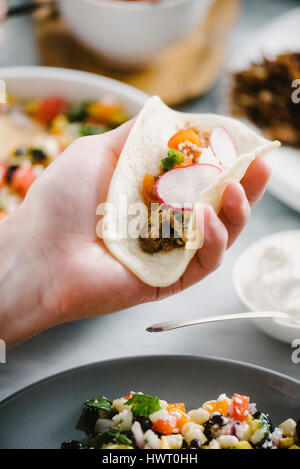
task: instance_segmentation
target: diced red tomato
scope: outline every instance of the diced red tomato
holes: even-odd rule
[[[51,122],[54,118],[61,114],[63,114],[67,105],[67,104],[66,100],[60,97],[59,97],[51,96],[53,97],[48,97],[41,101],[37,115],[37,118],[42,121],[47,123]]]
[[[213,412],[218,412],[226,416],[228,415],[229,403],[227,400],[222,400],[224,401],[209,401],[203,404],[203,408],[209,412],[211,414],[215,413]]]
[[[232,405],[230,408],[230,417],[231,417],[239,421],[245,421],[248,419],[249,413],[249,408],[250,400],[248,396],[238,395],[240,394],[234,394],[234,395],[232,399]]]
[[[143,181],[143,186],[142,190],[143,196],[145,202],[149,207],[153,203],[158,203],[158,200],[154,191],[155,183],[155,177],[149,174],[146,174]]]
[[[5,163],[0,163],[0,188],[4,186],[5,184],[6,173],[8,168],[7,164]]]
[[[132,392],[129,392],[131,393],[127,396],[123,398],[127,400],[131,399],[131,397],[136,393]]]
[[[15,190],[17,192],[24,198],[26,194],[30,187],[37,177],[34,170],[34,167],[30,166],[29,167],[25,166],[26,167],[21,167],[17,169],[14,173],[12,177],[12,183],[11,181],[12,186]]]
[[[153,425],[152,429],[155,431],[164,435],[168,435],[172,434],[175,429],[178,428],[177,425],[177,418],[175,415],[169,414],[168,416],[162,419],[157,420]]]

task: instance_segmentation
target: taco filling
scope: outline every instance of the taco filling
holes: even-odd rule
[[[238,155],[235,145],[228,133],[223,127],[219,126],[214,129],[200,129],[192,127],[187,127],[178,131],[169,139],[166,150],[166,156],[162,158],[156,175],[146,173],[144,177],[142,187],[142,198],[148,209],[148,219],[140,234],[139,243],[142,250],[149,254],[161,251],[169,251],[180,248],[184,248],[187,240],[187,233],[194,202],[198,201],[199,194],[207,187],[212,184],[224,169],[234,163]]]

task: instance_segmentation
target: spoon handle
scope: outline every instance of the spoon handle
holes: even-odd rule
[[[190,321],[183,320],[171,321],[159,324],[156,324],[146,329],[149,332],[164,332],[185,327],[203,324],[225,321],[230,321],[248,319],[265,319],[270,318],[285,319],[289,318],[289,315],[281,312],[270,311],[268,312],[260,312],[262,313],[255,312],[225,315],[217,316],[206,318],[202,318]]]

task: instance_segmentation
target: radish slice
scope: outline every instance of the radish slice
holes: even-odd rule
[[[238,156],[237,148],[234,142],[228,132],[224,127],[220,126],[214,129],[210,137],[210,146],[213,152],[216,157],[225,168],[230,166],[234,164]]]
[[[209,186],[214,183],[223,170],[217,166],[210,164],[197,164],[195,165],[173,169],[167,172],[160,177],[158,179],[155,186],[155,191],[158,198],[163,204],[173,209],[182,210],[192,210],[192,206],[199,201],[201,193]]]

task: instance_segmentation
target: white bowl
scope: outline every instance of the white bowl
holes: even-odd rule
[[[29,66],[31,67],[13,67],[0,69],[0,79],[4,80],[7,90],[13,94],[22,98],[39,98],[51,95],[60,95],[71,101],[80,101],[100,99],[103,97],[112,97],[122,104],[129,114],[133,116],[139,112],[145,103],[148,97],[146,94],[130,86],[109,78],[84,72],[58,68]]]
[[[131,66],[144,65],[160,50],[179,40],[189,31],[197,25],[206,12],[212,0],[161,0],[157,2],[134,2],[115,0],[59,0],[60,10],[65,21],[74,33],[84,42],[100,53],[110,61],[125,66]]]
[[[249,311],[261,311],[258,305],[253,304],[249,299],[245,290],[245,286],[248,272],[249,272],[249,266],[252,266],[257,250],[261,248],[263,244],[270,242],[280,234],[280,236],[292,234],[293,231],[276,233],[262,239],[255,243],[243,252],[236,262],[233,269],[233,279],[234,287],[240,299]],[[291,345],[294,340],[300,339],[300,323],[298,324],[292,321],[277,319],[268,319],[262,320],[253,320],[254,324],[261,330],[270,336],[288,344]]]

